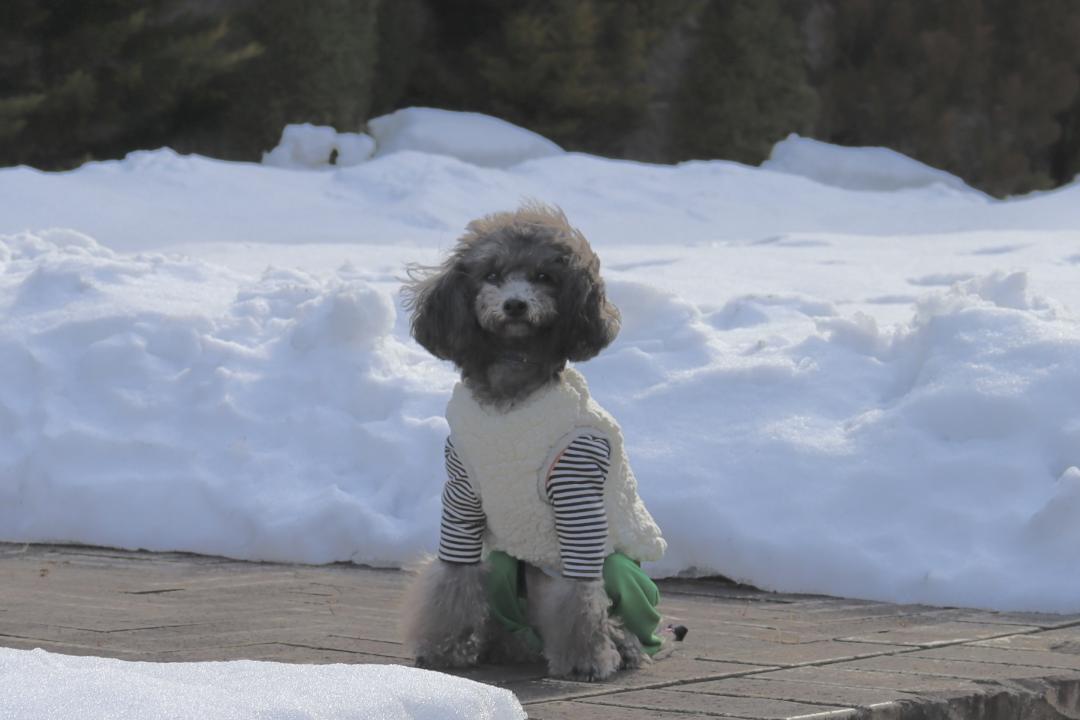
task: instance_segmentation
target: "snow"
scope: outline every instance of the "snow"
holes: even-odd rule
[[[338,152],[335,164],[343,167],[356,165],[369,159],[375,151],[375,141],[371,136],[363,133],[357,133],[339,132],[337,136],[337,140],[335,148]]]
[[[191,551],[246,559],[398,566],[435,547],[440,506],[443,411],[456,373],[412,343],[398,293],[406,262],[437,263],[470,219],[532,197],[560,204],[596,247],[625,326],[613,346],[580,368],[624,430],[641,493],[671,543],[665,559],[646,568],[655,576],[719,573],[766,588],[898,601],[1051,612],[1080,611],[1080,575],[1072,571],[1080,524],[1080,305],[1080,185],[1003,201],[945,182],[914,183],[902,163],[866,156],[898,174],[896,190],[853,190],[784,172],[712,160],[665,167],[565,153],[494,168],[414,148],[319,172],[217,161],[162,149],[53,174],[18,167],[0,170],[0,463],[0,539]],[[817,177],[836,168],[825,147]]]
[[[826,185],[854,190],[891,191],[938,184],[963,192],[977,192],[957,176],[932,167],[890,149],[881,147],[845,147],[832,145],[792,133],[774,146],[769,158],[761,164],[762,168],[806,177]]]
[[[494,117],[477,113],[452,111],[432,108],[411,107],[369,120],[368,126],[377,143],[377,155],[384,155],[407,150],[449,156],[477,166],[506,168],[527,160],[557,155],[563,152],[559,146],[542,136]]]
[[[262,163],[277,167],[296,169],[307,168],[324,168],[333,164],[343,167],[360,164],[370,158],[375,149],[375,140],[368,135],[359,133],[338,132],[332,127],[304,123],[287,125],[283,130],[279,144],[269,152],[263,154]],[[337,153],[332,164],[330,158]]]
[[[277,146],[263,155],[262,164],[291,169],[329,168],[332,153],[338,152],[333,164],[343,167],[358,165],[372,157],[407,151],[446,156],[477,166],[507,168],[528,160],[563,154],[559,146],[540,135],[497,118],[477,113],[414,107],[371,119],[368,124],[371,134],[340,132],[331,127],[308,123],[287,125]]]
[[[5,688],[19,691],[0,693],[0,720],[22,720],[26,718],[80,718],[84,720],[110,720],[123,717],[144,720],[279,720],[309,718],[327,720],[519,720],[527,716],[510,691],[440,673],[391,665],[300,665],[255,661],[176,663],[131,662],[95,657],[78,657],[48,653],[40,649],[29,651],[0,648],[0,674]]]

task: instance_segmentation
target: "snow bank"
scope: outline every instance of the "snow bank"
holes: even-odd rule
[[[348,559],[375,565],[393,564],[423,547],[429,534],[427,514],[437,513],[438,451],[446,432],[439,410],[449,377],[432,383],[427,356],[390,335],[396,313],[390,298],[344,271],[324,281],[294,270],[268,270],[258,279],[182,258],[153,255],[123,256],[69,230],[1,238],[0,357],[6,380],[0,387],[0,537],[178,550],[245,558],[322,562]]]
[[[1018,230],[1071,231],[1080,228],[1080,184],[1015,200],[999,201],[934,185],[897,192],[853,192],[800,177],[721,161],[683,163],[677,166],[648,165],[572,153],[535,159],[507,168],[479,167],[450,156],[402,151],[348,167],[334,167],[324,172],[281,172],[258,164],[225,162],[163,149],[133,153],[123,160],[92,163],[68,173],[45,173],[24,167],[0,169],[0,234],[53,227],[77,228],[113,250],[138,251],[172,249],[197,243],[236,248],[237,242],[296,246],[331,243],[442,248],[475,216],[515,207],[526,196],[557,203],[601,247],[738,244],[816,233],[905,237],[962,232]]]
[[[286,168],[323,168],[332,164],[343,167],[356,165],[369,159],[374,152],[375,142],[370,136],[360,133],[337,132],[334,128],[306,123],[287,125],[283,130],[279,144],[269,152],[263,154],[262,164]]]
[[[774,146],[769,157],[760,166],[765,169],[806,177],[826,185],[853,190],[889,192],[909,188],[919,188],[937,184],[963,192],[977,192],[958,177],[942,170],[934,168],[905,155],[884,147],[845,147],[830,144],[792,134]]]
[[[620,419],[644,499],[664,528],[671,547],[653,575],[718,572],[771,589],[1010,609],[1080,611],[1080,576],[1072,570],[1080,525],[1080,283],[1080,185],[1001,202],[874,158],[869,166],[893,167],[895,191],[856,192],[796,175],[718,161],[659,166],[563,152],[498,169],[415,148],[324,172],[293,172],[155,150],[58,174],[11,167],[0,174],[0,540],[90,543],[269,560],[399,565],[435,547],[442,481],[443,410],[456,374],[413,344],[397,295],[405,262],[437,263],[469,220],[532,196],[560,204],[596,247],[625,326],[614,345],[582,367],[596,397]],[[432,136],[451,137],[457,121],[419,112]],[[825,175],[846,149],[811,162]]]
[[[535,133],[497,118],[478,113],[415,107],[400,110],[369,120],[370,135],[359,133],[339,133],[334,128],[307,123],[286,125],[279,144],[262,158],[263,164],[296,169],[329,167],[332,154],[337,153],[333,164],[343,167],[357,165],[372,157],[407,151],[449,156],[478,166],[506,168],[528,160],[562,154],[562,149],[558,145]]]
[[[53,718],[166,720],[277,720],[309,718],[324,720],[513,720],[527,716],[510,691],[435,672],[390,665],[301,665],[250,661],[159,664],[51,654],[41,650],[26,651],[0,648],[0,673],[5,689],[0,695],[0,719]]]
[[[711,311],[639,281],[611,280],[609,291],[623,312],[624,328],[614,346],[583,367],[597,396],[621,420],[644,497],[669,538],[669,552],[653,573],[721,573],[768,588],[934,603],[1065,611],[1080,609],[1080,576],[1065,571],[1071,558],[1080,484],[1080,325],[1063,307],[1031,296],[1024,273],[986,275],[920,297],[910,322],[883,330],[870,315],[842,313],[833,303],[792,296],[740,296]],[[70,230],[1,237],[0,359],[9,380],[0,387],[0,538],[21,541],[66,541],[312,563],[347,560],[382,566],[403,564],[435,544],[441,482],[439,452],[447,431],[442,411],[455,374],[414,346],[389,296],[345,267],[323,278],[296,270],[269,269],[258,278],[178,256],[118,254]]]
[[[1080,323],[1052,303],[1030,297],[1023,274],[985,276],[921,297],[912,321],[884,331],[867,315],[842,316],[834,307],[747,297],[710,314],[643,288],[613,288],[630,322],[630,337],[592,363],[587,371],[627,430],[638,475],[647,479],[649,505],[671,543],[661,573],[715,571],[763,586],[910,602],[1068,611],[1080,608],[1080,576],[1069,570],[1079,516],[1080,414]]]
[[[369,128],[377,143],[377,155],[381,156],[405,150],[450,156],[477,166],[504,168],[532,159],[557,155],[563,152],[559,146],[540,135],[497,118],[479,113],[452,111],[432,108],[414,107],[402,109],[369,121]]]

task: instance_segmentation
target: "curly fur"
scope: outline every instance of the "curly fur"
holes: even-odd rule
[[[538,572],[530,580],[531,618],[544,641],[544,655],[551,675],[583,681],[594,681],[607,679],[622,667],[637,667],[645,656],[639,645],[635,648],[625,644],[625,632],[620,623],[609,615],[610,601],[600,580],[588,581],[551,577]],[[620,649],[625,650],[629,655],[624,659]]]
[[[497,213],[472,221],[443,264],[433,267],[411,266],[404,292],[414,338],[435,356],[453,362],[478,401],[506,410],[548,383],[557,381],[567,362],[588,360],[613,341],[620,328],[619,310],[607,300],[598,258],[581,232],[571,226],[561,209],[530,201],[515,211]],[[451,565],[438,560],[425,566],[411,589],[406,616],[407,645],[419,664],[458,668],[485,660],[528,660],[534,655],[489,618],[483,588],[484,566]],[[527,569],[530,623],[540,631],[550,674],[585,680],[604,680],[622,667],[636,667],[648,659],[637,640],[607,614],[610,603],[601,582],[551,578],[531,566]]]
[[[487,633],[489,621],[484,581],[486,569],[483,565],[466,565],[446,563],[435,559],[427,559],[420,565],[417,577],[410,587],[405,599],[404,628],[406,649],[415,657],[418,666],[460,668],[477,664]]]
[[[471,222],[443,265],[433,267],[411,266],[404,292],[407,308],[412,311],[411,330],[416,340],[437,357],[453,362],[460,369],[464,381],[480,400],[507,409],[548,382],[556,380],[567,361],[584,361],[594,356],[614,339],[621,325],[618,310],[607,300],[599,260],[580,231],[570,226],[562,210],[533,202],[513,212],[495,213]],[[516,298],[526,303],[526,312],[511,319],[497,300],[511,300],[509,286],[520,288]]]

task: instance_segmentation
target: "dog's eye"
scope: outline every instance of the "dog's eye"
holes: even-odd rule
[[[556,279],[554,276],[544,272],[538,272],[533,278],[535,282],[548,284],[552,284],[552,285],[556,283]]]
[[[499,280],[499,274],[493,271],[488,273],[485,277],[485,280],[492,283],[497,283]]]

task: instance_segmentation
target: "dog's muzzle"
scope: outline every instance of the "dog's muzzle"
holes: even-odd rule
[[[517,278],[512,278],[500,285],[488,284],[482,287],[476,298],[476,308],[477,316],[482,326],[489,331],[512,337],[521,337],[533,332],[535,328],[543,326],[553,319],[555,311],[554,301],[547,293],[537,288],[527,281]]]

